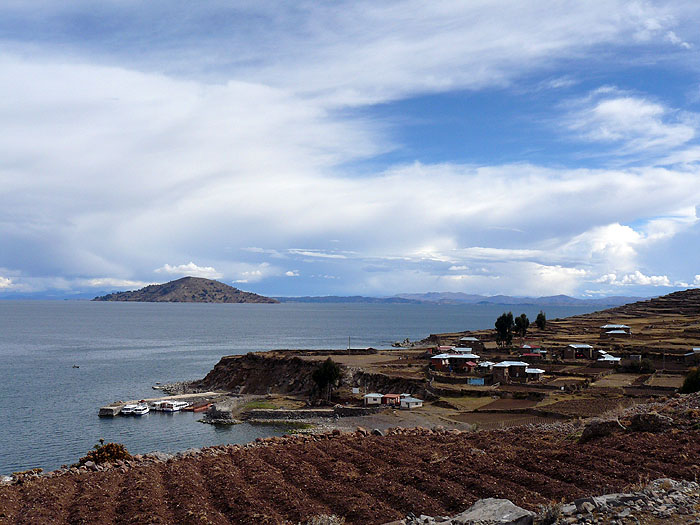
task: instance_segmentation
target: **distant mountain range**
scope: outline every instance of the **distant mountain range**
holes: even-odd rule
[[[117,292],[93,298],[93,301],[118,301],[141,302],[180,302],[213,303],[278,303],[275,299],[244,291],[214,280],[194,277],[186,277],[158,285],[150,285],[135,291]]]
[[[523,297],[500,295],[488,296],[455,292],[430,292],[419,294],[401,294],[389,297],[337,296],[275,297],[279,302],[328,303],[387,303],[394,304],[398,303],[415,304],[427,303],[442,304],[493,304],[516,305],[554,306],[590,306],[609,307],[621,305],[645,299],[638,297],[615,296],[609,297],[580,299],[564,295],[560,295],[541,297]]]
[[[305,296],[301,297],[275,297],[276,300],[282,303],[373,303],[396,304],[417,304],[424,303],[424,301],[399,297],[377,297],[355,296]]]

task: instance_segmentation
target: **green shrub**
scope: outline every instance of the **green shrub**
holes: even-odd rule
[[[679,390],[679,393],[692,393],[700,391],[700,368],[696,367],[691,369],[685,379],[683,384]]]
[[[86,462],[91,461],[97,464],[109,462],[114,462],[118,460],[126,460],[131,458],[131,456],[124,445],[119,443],[104,443],[104,439],[100,439],[98,444],[83,457],[79,459],[77,466],[83,466]]]

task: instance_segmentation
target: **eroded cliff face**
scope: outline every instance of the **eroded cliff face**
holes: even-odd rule
[[[192,388],[219,391],[223,390],[243,394],[311,394],[315,386],[311,375],[321,362],[314,360],[306,360],[296,356],[285,356],[278,352],[253,353],[237,356],[224,356],[204,378],[191,384]],[[343,374],[342,385],[349,387],[360,387],[367,391],[375,391],[385,393],[408,393],[420,396],[425,394],[425,381],[367,372],[361,369],[340,366]]]
[[[222,390],[245,394],[266,394],[271,393],[294,394],[301,394],[310,393],[314,385],[311,375],[318,364],[298,357],[281,357],[255,353],[249,353],[244,355],[223,357],[203,379],[192,384],[193,387],[214,390]]]
[[[359,370],[354,372],[350,380],[352,386],[360,386],[368,392],[391,393],[408,393],[423,399],[427,399],[430,397],[425,391],[426,383],[424,380],[420,380],[386,375],[378,373],[370,373]]]

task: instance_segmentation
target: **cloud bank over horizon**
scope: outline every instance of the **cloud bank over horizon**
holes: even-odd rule
[[[458,291],[488,295],[656,295],[700,284],[700,29],[690,23],[700,12],[697,3],[616,1],[600,5],[547,1],[469,3],[399,1],[312,3],[249,2],[192,4],[181,2],[43,2],[33,6],[13,1],[0,7],[0,189],[0,294],[78,293],[133,288],[190,275],[217,279],[268,295],[389,295],[403,292]]]

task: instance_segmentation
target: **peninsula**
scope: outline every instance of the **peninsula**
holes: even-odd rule
[[[218,303],[278,303],[277,300],[250,292],[246,292],[218,281],[203,278],[191,277],[185,277],[162,284],[150,285],[135,291],[117,292],[93,298],[94,301],[160,302]]]

